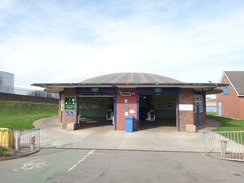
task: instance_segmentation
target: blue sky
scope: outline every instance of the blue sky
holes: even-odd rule
[[[85,79],[105,74],[120,72],[145,72],[163,75],[186,82],[219,82],[222,72],[228,70],[244,70],[244,0],[129,0],[20,0],[0,0],[0,71],[15,73],[15,86],[29,86],[34,83],[79,82]]]

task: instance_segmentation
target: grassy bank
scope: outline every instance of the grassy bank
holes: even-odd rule
[[[207,113],[207,118],[212,119],[214,119],[222,123],[222,126],[218,128],[213,130],[214,131],[244,131],[244,120],[241,120],[229,118],[218,116],[216,116],[216,113]]]
[[[12,130],[23,129],[29,129],[34,128],[33,124],[32,124],[35,120],[46,117],[58,115],[58,106],[57,104],[37,103],[29,102],[9,101],[0,101],[0,128],[8,128]]]

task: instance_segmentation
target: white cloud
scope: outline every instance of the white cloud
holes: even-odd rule
[[[163,75],[188,82],[206,82],[210,80],[214,82],[218,82],[223,70],[243,70],[244,46],[244,20],[239,17],[244,17],[243,7],[234,5],[223,15],[225,4],[214,16],[214,12],[208,12],[208,7],[200,7],[200,1],[186,1],[186,3],[166,1],[135,1],[126,5],[121,2],[117,8],[116,3],[108,1],[97,6],[84,2],[76,6],[75,2],[63,5],[59,3],[37,1],[25,7],[24,2],[20,3],[21,11],[13,32],[8,28],[0,30],[0,35],[8,35],[0,44],[0,56],[1,70],[12,72],[16,74],[16,84],[26,86],[32,83],[41,82],[77,82],[98,75],[119,72],[147,72]],[[15,4],[9,5],[4,5],[4,9],[16,9]],[[5,18],[0,18],[0,25],[7,24]],[[200,8],[198,13],[194,8]]]

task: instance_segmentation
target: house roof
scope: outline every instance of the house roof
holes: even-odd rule
[[[226,76],[230,82],[232,86],[236,92],[238,96],[244,96],[244,71],[224,71],[224,72]]]
[[[35,83],[31,86],[38,86],[46,89],[44,90],[51,93],[57,93],[64,90],[64,88],[90,87],[109,87],[126,88],[149,87],[167,87],[188,88],[192,88],[196,92],[205,92],[208,94],[222,93],[222,90],[216,88],[229,85],[228,84],[218,83],[187,83],[167,77],[159,75],[146,73],[116,73],[112,74],[104,75],[85,80],[81,82],[77,83]]]

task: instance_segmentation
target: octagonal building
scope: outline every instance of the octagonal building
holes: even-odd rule
[[[127,130],[131,128],[134,131],[146,129],[159,129],[168,128],[180,131],[186,131],[186,125],[198,126],[206,123],[206,105],[205,100],[207,94],[213,94],[222,92],[219,88],[227,84],[219,83],[187,83],[160,75],[145,73],[113,73],[92,78],[76,83],[34,83],[33,86],[45,87],[45,91],[53,93],[59,93],[60,97],[59,114],[59,121],[63,124],[63,128],[67,129],[85,128],[97,126],[103,127],[108,126],[115,130]],[[132,127],[128,125],[132,122]]]

